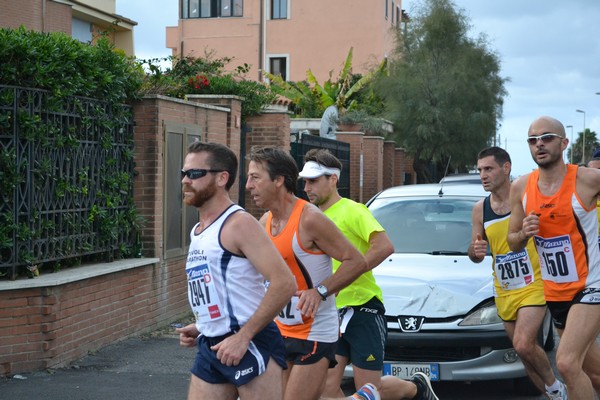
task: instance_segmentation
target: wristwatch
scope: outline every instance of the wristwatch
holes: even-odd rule
[[[327,298],[328,294],[328,288],[323,285],[319,285],[315,287],[317,291],[321,297],[324,302]]]

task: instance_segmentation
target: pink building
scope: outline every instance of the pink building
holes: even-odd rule
[[[362,74],[379,63],[392,52],[394,41],[394,30],[399,28],[402,17],[401,0],[179,0],[180,17],[178,26],[166,28],[167,47],[172,49],[173,55],[202,56],[207,52],[214,52],[215,57],[235,57],[230,66],[234,67],[246,63],[251,66],[248,78],[262,80],[261,70],[282,75],[286,80],[297,81],[304,80],[309,68],[319,81],[327,80],[332,69],[336,75],[341,69],[350,48],[353,47],[353,72]]]
[[[135,55],[134,48],[133,30],[137,22],[123,16],[116,14],[116,0],[2,0],[0,6],[0,28],[18,29],[22,24],[26,29],[42,32],[63,32],[73,38],[85,43],[94,43],[98,36],[103,33],[107,33],[116,47],[123,50],[126,54],[131,56]]]

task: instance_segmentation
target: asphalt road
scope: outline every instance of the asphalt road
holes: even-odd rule
[[[189,370],[195,354],[195,350],[179,347],[178,339],[171,328],[148,335],[134,337],[106,347],[95,353],[87,356],[75,363],[69,368],[19,375],[8,379],[0,377],[0,400],[22,400],[42,399],[55,400],[151,400],[186,399],[189,380]],[[511,381],[489,381],[472,383],[446,382],[434,382],[434,389],[441,400],[483,400],[542,400],[544,396],[516,396]],[[347,394],[353,393],[352,381],[345,381],[343,387]]]

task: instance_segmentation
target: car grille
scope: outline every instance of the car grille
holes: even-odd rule
[[[481,356],[481,347],[444,347],[410,348],[399,346],[390,347],[386,346],[385,353],[385,361],[392,361],[415,362],[436,362],[457,361],[473,359],[477,358]]]
[[[508,337],[492,340],[484,336],[483,342],[479,334],[474,334],[472,339],[464,336],[464,332],[457,338],[457,332],[453,332],[448,336],[449,332],[429,330],[411,333],[403,333],[392,326],[398,326],[398,316],[385,315],[388,323],[388,332],[398,332],[402,338],[405,334],[407,338],[400,343],[396,340],[387,343],[385,350],[385,360],[403,362],[446,362],[470,360],[478,358],[494,349],[511,347]],[[443,318],[426,318],[423,324],[443,324],[456,322],[457,316]],[[439,336],[439,340],[433,339],[432,335]]]

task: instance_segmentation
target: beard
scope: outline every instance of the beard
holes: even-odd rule
[[[186,193],[193,193],[193,196],[188,197],[184,197],[184,201],[186,204],[197,208],[202,206],[214,196],[216,192],[216,189],[214,185],[210,185],[201,191],[197,191],[190,187],[187,187]]]

